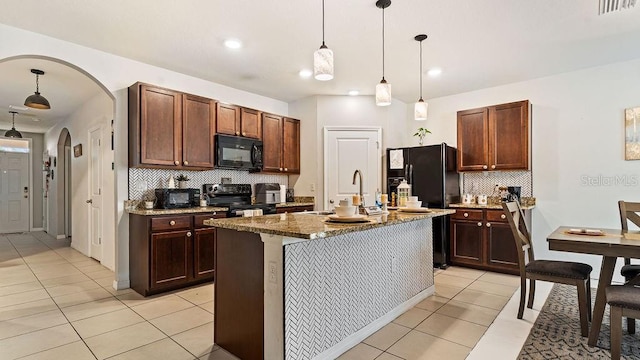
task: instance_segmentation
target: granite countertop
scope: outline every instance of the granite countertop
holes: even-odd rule
[[[254,217],[241,217],[222,219],[205,220],[203,224],[222,228],[250,232],[272,234],[304,239],[312,239],[323,238],[340,235],[347,233],[396,224],[447,215],[456,211],[448,209],[434,209],[430,213],[407,213],[392,211],[387,215],[369,216],[367,223],[336,223],[324,222],[329,218],[325,215],[321,215],[313,212],[301,213],[292,213],[269,215]]]
[[[487,204],[488,205],[468,204],[457,203],[453,204],[449,204],[450,209],[451,208],[479,209],[502,210],[502,202],[498,200],[494,200],[490,198]],[[530,210],[536,207],[536,198],[532,197],[523,197],[520,201],[520,208],[523,210]]]
[[[288,207],[307,206],[315,206],[314,202],[288,202],[284,203],[280,203],[276,204],[276,207]]]
[[[219,207],[208,206],[204,207],[193,207],[189,208],[169,209],[154,209],[150,210],[139,208],[125,210],[129,213],[132,214],[148,216],[161,215],[186,214],[204,213],[219,212],[227,212],[229,208],[223,207]]]

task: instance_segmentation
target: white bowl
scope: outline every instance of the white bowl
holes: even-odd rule
[[[357,207],[352,205],[350,206],[336,206],[335,209],[336,214],[341,217],[346,217],[355,215],[356,208]]]
[[[408,201],[412,202],[416,202],[419,201],[418,198],[418,196],[409,196],[408,199]]]
[[[420,208],[422,204],[422,201],[407,201],[406,203],[406,207],[411,208]]]

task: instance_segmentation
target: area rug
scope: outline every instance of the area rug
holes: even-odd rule
[[[597,347],[590,347],[587,343],[587,338],[580,335],[579,312],[577,302],[577,292],[574,286],[555,284],[552,289],[517,359],[527,360],[532,359],[610,359],[610,342],[609,309],[607,305]],[[622,345],[622,359],[640,359],[640,331],[638,327],[635,335],[626,334],[626,320],[624,321]],[[592,302],[595,298],[595,289],[592,289]]]

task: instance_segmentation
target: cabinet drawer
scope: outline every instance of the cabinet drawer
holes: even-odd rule
[[[176,230],[191,229],[191,216],[168,216],[166,217],[157,217],[151,219],[151,231],[159,231]]]
[[[482,220],[483,218],[483,210],[461,209],[456,209],[456,213],[451,216],[452,218],[457,219],[478,220]]]
[[[223,212],[214,212],[210,213],[197,215],[194,215],[194,228],[211,228],[211,227],[203,224],[203,221],[211,219],[225,218],[226,214]]]
[[[487,210],[486,216],[486,220],[489,222],[503,222],[507,223],[508,221],[504,212],[505,211],[499,210]]]

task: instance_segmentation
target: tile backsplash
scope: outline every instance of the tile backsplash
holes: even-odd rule
[[[221,183],[221,178],[230,178],[232,183],[254,184],[259,183],[276,183],[288,185],[288,175],[253,173],[245,171],[218,169],[206,171],[181,171],[161,169],[129,168],[129,199],[136,200],[144,198],[154,198],[154,188],[164,188],[168,186],[169,177],[184,174],[189,178],[188,187],[202,189],[202,184],[212,184]]]
[[[470,193],[475,195],[482,194],[491,195],[494,191],[495,185],[498,184],[505,186],[521,186],[521,197],[533,197],[533,184],[531,171],[487,171],[485,172],[466,172],[462,173],[463,189],[463,193]]]

